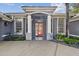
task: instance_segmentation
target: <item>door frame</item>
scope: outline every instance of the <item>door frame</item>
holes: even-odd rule
[[[44,28],[45,26],[44,33],[43,40],[46,40],[47,35],[46,37],[47,33],[47,28],[46,30],[47,26],[46,28],[47,24],[46,26],[47,20],[43,20],[43,22],[38,22],[34,20],[32,20],[32,40],[36,40],[35,37],[36,37],[35,32],[35,23],[44,23]],[[39,20],[40,20],[40,19],[39,18]]]

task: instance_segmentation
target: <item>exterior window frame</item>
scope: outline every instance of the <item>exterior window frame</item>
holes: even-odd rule
[[[52,33],[53,33],[53,21],[56,18],[56,20],[59,19],[57,17],[52,17]],[[57,24],[57,26],[56,26],[57,30],[56,30],[58,34],[58,28],[57,28],[58,27],[58,24]],[[57,22],[58,23],[58,22]]]
[[[66,29],[65,31],[66,27],[65,17],[57,17],[57,34],[65,34],[65,33]],[[59,22],[59,18],[63,18],[64,22],[64,27],[63,25],[64,29],[63,27],[63,33],[59,33],[59,25],[58,27]]]
[[[14,34],[21,35],[23,34],[23,18],[18,18],[16,19],[15,17],[14,22]],[[20,20],[19,19],[21,20],[21,32],[16,32],[16,20]]]

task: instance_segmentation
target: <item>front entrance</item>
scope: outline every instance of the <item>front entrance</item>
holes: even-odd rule
[[[39,13],[33,13],[29,15],[28,14],[27,21],[28,19],[26,29],[28,28],[28,32],[26,34],[26,40],[52,40],[53,39],[53,35],[52,32],[54,31],[51,31],[51,25],[52,27],[51,20],[51,15],[47,13],[41,13],[43,12]]]
[[[36,13],[31,15],[32,21],[32,40],[46,40],[46,33],[47,35],[46,27],[47,23],[46,25],[47,19],[47,14],[40,13]]]
[[[35,25],[35,39],[38,40],[43,40],[44,34],[44,29],[45,31],[44,27],[44,23],[42,22],[36,22]]]
[[[46,24],[45,26],[46,22],[42,20],[35,20],[33,21],[32,22],[32,39],[35,40],[45,40],[46,38]]]

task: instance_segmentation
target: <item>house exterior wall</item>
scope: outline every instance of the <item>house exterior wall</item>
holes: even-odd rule
[[[2,36],[4,33],[3,29],[4,30],[3,28],[4,26],[3,27],[3,22],[4,21],[0,20],[0,40],[2,40]]]
[[[3,40],[3,37],[1,36],[6,35],[10,33],[11,33],[11,26],[10,28],[11,24],[9,21],[6,27],[4,24],[6,22],[2,20],[0,20],[0,40]]]
[[[69,34],[75,35],[79,35],[79,20],[75,21],[70,22],[69,27],[69,31],[70,33]]]
[[[5,35],[11,33],[11,28],[10,30],[11,23],[8,22],[7,26],[4,25],[4,33]]]
[[[13,34],[14,34],[14,21],[13,21],[9,23],[10,25],[10,33]]]

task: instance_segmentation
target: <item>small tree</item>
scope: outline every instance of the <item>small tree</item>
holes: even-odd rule
[[[76,14],[79,13],[79,3],[71,3],[70,6],[72,7],[71,12],[72,13]]]

